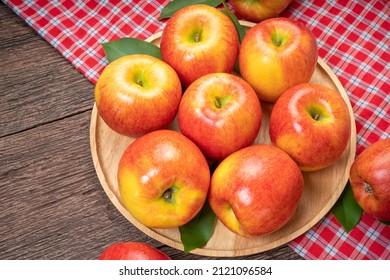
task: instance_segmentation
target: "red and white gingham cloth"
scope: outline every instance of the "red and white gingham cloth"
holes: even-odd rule
[[[350,99],[355,115],[357,130],[357,155],[379,138],[390,138],[390,5],[388,0],[315,0],[311,1],[295,0],[281,15],[304,23],[316,36],[319,48],[319,54],[340,79]],[[161,10],[170,0],[125,0],[121,1],[105,0],[52,1],[42,0],[2,0],[10,7],[94,84],[107,63],[101,43],[125,37],[135,37],[144,39],[161,30],[166,22],[157,20]],[[328,213],[322,220],[304,234],[289,243],[296,252],[306,259],[390,259],[390,227],[382,224],[365,214],[358,225],[348,235],[342,228],[332,214]]]

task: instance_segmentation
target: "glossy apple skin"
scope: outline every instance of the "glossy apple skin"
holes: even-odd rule
[[[118,169],[118,183],[120,196],[126,209],[141,223],[148,227],[155,228],[167,228],[178,227],[187,223],[197,214],[202,207],[206,198],[209,187],[210,177],[210,171],[207,161],[197,146],[181,133],[171,130],[158,130],[145,135],[132,142],[121,157]]]
[[[121,242],[112,244],[106,248],[98,258],[100,260],[171,260],[166,254],[159,250],[145,243],[137,242]]]
[[[269,128],[270,138],[272,143],[289,154],[297,163],[303,171],[315,171],[329,166],[339,159],[347,147],[350,141],[351,131],[351,119],[347,105],[339,93],[321,85],[305,83],[293,87],[286,91],[278,100],[273,107],[270,118]],[[316,121],[316,113],[320,119]]]
[[[135,54],[121,57],[111,63],[104,69],[95,86],[95,98],[96,104],[99,114],[107,125],[116,132],[120,134],[132,137],[138,137],[152,131],[160,129],[167,128],[176,115],[182,92],[181,84],[179,78],[173,68],[163,61],[148,55]]]
[[[357,202],[364,211],[378,220],[390,222],[390,138],[385,139],[381,139],[368,147],[355,159],[350,169],[350,182],[354,196]]]
[[[198,4],[185,7],[181,9],[172,16],[163,29],[160,46],[163,60],[172,66],[177,72],[184,87],[187,87],[198,78],[206,74],[218,72],[232,73],[237,58],[239,45],[238,36],[235,26],[229,18],[219,10],[207,5]]]
[[[262,118],[262,111],[260,102],[256,94],[249,84],[242,79],[231,74],[221,73],[212,73],[204,76],[198,79],[189,86],[185,92],[180,103],[178,113],[178,122],[180,131],[195,143],[209,160],[221,160],[233,152],[241,148],[251,145],[257,137],[260,129]],[[224,105],[218,106],[217,99]]]
[[[275,102],[284,91],[293,86],[302,83],[309,82],[313,73],[314,73],[318,57],[318,50],[316,40],[314,36],[308,28],[301,23],[287,18],[272,18],[258,23],[247,32],[242,42],[239,55],[239,67],[242,77],[254,88],[260,99],[269,102]]]
[[[237,14],[242,17],[249,21],[257,23],[263,20],[275,17],[279,15],[282,11],[286,9],[288,5],[293,1],[291,0],[259,0],[255,1],[251,0],[228,0]]]
[[[223,160],[216,169],[212,175],[209,194],[209,202],[212,209],[223,224],[234,233],[244,236],[259,236],[271,233],[279,229],[289,221],[297,209],[303,190],[304,183],[302,174],[296,163],[284,152],[278,148],[271,145],[259,144],[238,150]]]

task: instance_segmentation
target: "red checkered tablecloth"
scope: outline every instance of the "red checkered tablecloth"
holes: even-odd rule
[[[347,93],[354,111],[357,129],[357,155],[379,138],[390,138],[390,4],[388,0],[375,1],[371,0],[316,0],[310,1],[294,0],[282,15],[304,23],[316,36],[319,48],[319,54],[339,78]],[[161,10],[170,0],[129,1],[97,0],[74,1],[66,0],[59,1],[37,0],[2,0],[10,7],[68,60],[94,84],[107,63],[101,43],[125,37],[147,38],[164,27],[165,21],[157,20]],[[332,214],[328,213],[324,218],[304,234],[289,243],[292,248],[305,259],[390,259],[390,227],[384,225],[364,214],[359,224],[351,232],[346,233]]]

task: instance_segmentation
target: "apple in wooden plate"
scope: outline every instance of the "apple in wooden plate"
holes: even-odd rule
[[[209,202],[211,208],[222,223],[230,230],[239,235],[248,237],[265,235],[273,232],[281,228],[291,219],[297,208],[302,195],[304,184],[302,173],[298,166],[285,152],[274,146],[266,144],[257,144],[236,151],[223,160],[217,167],[212,175],[209,194]]]
[[[124,152],[120,160],[117,173],[119,193],[124,206],[134,218],[147,227],[156,228],[169,228],[182,226],[188,222],[199,212],[203,205],[209,189],[210,173],[208,164],[203,154],[195,144],[181,133],[173,130],[164,129],[151,132],[133,141]]]
[[[309,82],[315,70],[318,57],[318,50],[316,40],[311,31],[304,25],[297,21],[286,18],[272,18],[263,21],[250,28],[246,34],[242,42],[239,54],[239,67],[241,75],[254,89],[261,100],[269,102],[275,102],[284,91],[293,86],[302,83]]]
[[[381,139],[366,148],[354,161],[350,169],[350,174],[349,178],[354,197],[364,212],[381,221],[390,222],[390,138]]]
[[[168,21],[162,32],[160,47],[162,55],[162,59],[173,67],[177,72],[184,87],[188,86],[198,78],[206,74],[217,72],[224,72],[228,73],[232,72],[237,59],[239,44],[238,34],[234,25],[227,15],[216,8],[202,4],[198,4],[185,7],[176,12]]]
[[[309,83],[304,83],[295,86],[285,91],[275,103],[270,116],[269,127],[270,138],[273,144],[283,150],[292,157],[303,171],[313,171],[322,169],[331,165],[339,159],[344,152],[350,142],[351,130],[351,119],[347,105],[341,95],[337,92],[329,88],[322,85]]]
[[[257,137],[260,129],[262,118],[262,111],[260,102],[256,94],[250,85],[239,77],[231,74],[223,73],[211,73],[203,76],[195,81],[186,89],[181,100],[178,111],[178,124],[181,132],[195,143],[205,155],[207,159],[219,161],[238,149],[251,145]]]
[[[178,76],[175,71],[171,66],[159,59],[148,55],[138,54],[133,54],[124,56],[115,60],[106,66],[98,80],[95,89],[95,99],[98,112],[106,124],[113,130],[120,134],[132,137],[138,137],[152,131],[167,128],[174,118],[175,118],[182,93],[182,87]]]
[[[236,13],[240,16],[250,21],[257,23],[263,20],[275,17],[279,15],[283,10],[285,10],[292,1],[293,0],[228,0]]]
[[[170,257],[161,251],[154,247],[145,243],[139,242],[120,242],[109,245],[102,253],[98,259],[101,260],[170,260]]]

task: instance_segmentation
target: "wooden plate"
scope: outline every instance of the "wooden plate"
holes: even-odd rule
[[[347,94],[336,76],[323,60],[319,58],[315,71],[310,82],[327,86],[339,92],[347,103],[349,109],[352,125],[350,143],[341,158],[330,167],[316,172],[304,172],[305,188],[298,209],[290,221],[281,229],[265,236],[253,238],[247,238],[236,235],[228,230],[218,221],[213,235],[209,242],[202,248],[190,252],[195,254],[218,257],[230,257],[254,254],[275,248],[292,240],[307,231],[328,213],[342,192],[347,181],[349,169],[355,157],[356,145],[356,130],[353,112]],[[134,139],[120,135],[110,129],[99,116],[95,105],[92,112],[90,128],[90,144],[93,161],[98,177],[104,190],[114,205],[130,222],[147,235],[165,244],[180,250],[183,250],[178,229],[158,229],[148,228],[140,223],[124,208],[119,194],[117,182],[117,166],[123,152]],[[263,116],[261,130],[256,140],[257,143],[270,143],[268,132],[268,125],[272,104],[262,102]],[[147,41],[159,45],[161,32],[150,37]],[[177,120],[175,119],[169,128],[178,130]],[[247,28],[252,27],[253,23],[241,21],[241,24]]]

